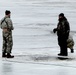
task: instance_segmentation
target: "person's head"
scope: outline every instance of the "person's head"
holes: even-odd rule
[[[59,18],[64,18],[64,13],[60,13],[59,16]]]
[[[63,20],[65,16],[64,17],[64,13],[60,13],[59,16],[59,21],[62,21]]]
[[[11,13],[9,10],[6,10],[5,13],[6,16],[10,17]]]

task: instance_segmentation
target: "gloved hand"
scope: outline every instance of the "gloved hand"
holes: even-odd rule
[[[57,30],[57,28],[54,28],[53,31],[55,34]]]

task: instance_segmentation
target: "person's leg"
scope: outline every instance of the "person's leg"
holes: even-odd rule
[[[74,50],[72,46],[70,49],[72,54],[73,52],[74,54]]]
[[[61,46],[60,49],[60,53],[58,55],[65,56],[69,55],[67,53],[67,47],[65,46]]]
[[[11,32],[7,38],[6,37],[7,41],[7,50],[6,48],[7,54],[7,58],[13,58],[15,56],[11,56],[11,54],[13,43],[12,39],[12,35]]]
[[[63,55],[63,42],[64,44],[63,39],[62,37],[58,37],[58,43],[60,47],[60,53],[57,55]]]
[[[57,55],[67,56],[68,55],[67,50],[67,43],[65,38],[63,37],[59,38],[58,39],[58,40],[60,48],[60,53]]]
[[[60,53],[58,54],[59,56],[62,55],[62,47],[60,45]]]
[[[62,38],[58,37],[58,44],[60,48],[60,53],[57,55],[61,55],[61,39]]]
[[[71,49],[71,53],[74,53],[74,49]]]
[[[62,53],[65,57],[66,56],[68,55],[67,48],[67,40],[64,36],[62,42]]]
[[[65,44],[62,49],[62,52],[63,56],[67,56],[68,54],[67,50],[67,46]]]
[[[73,49],[74,43],[71,43],[69,49],[70,47],[71,53],[74,53],[74,47]]]
[[[7,46],[6,37],[3,36],[3,42],[2,53],[2,57],[6,57],[6,50]]]

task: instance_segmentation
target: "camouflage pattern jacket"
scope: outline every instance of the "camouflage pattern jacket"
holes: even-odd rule
[[[0,24],[1,29],[7,29],[11,31],[14,29],[12,21],[9,17],[3,17],[5,18],[1,19]]]

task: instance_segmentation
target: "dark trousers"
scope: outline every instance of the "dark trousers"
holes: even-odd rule
[[[60,37],[58,37],[58,43],[60,47],[60,54],[64,55],[68,55],[67,48],[67,38],[64,36]]]

